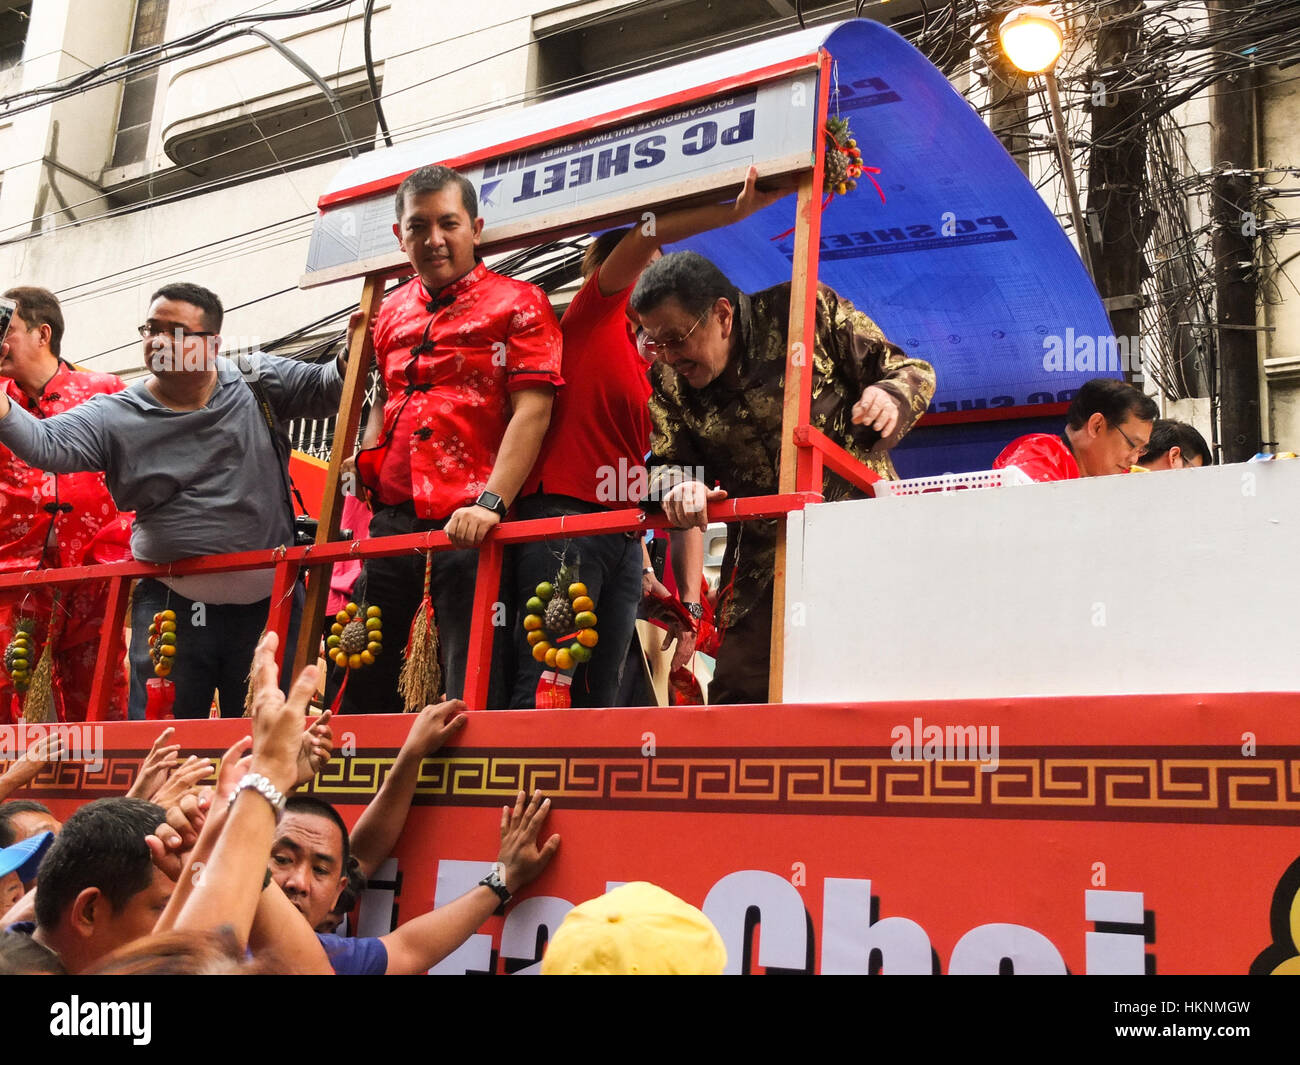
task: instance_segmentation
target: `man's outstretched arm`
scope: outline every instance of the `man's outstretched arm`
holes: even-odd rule
[[[463,944],[501,905],[501,900],[490,888],[480,885],[453,902],[409,922],[381,939],[388,953],[387,975],[410,975],[423,973]],[[560,835],[553,835],[539,848],[536,840],[550,809],[550,801],[537,791],[525,807],[525,793],[520,791],[513,809],[503,807],[501,825],[501,846],[498,858],[507,890],[513,895],[539,876],[559,848]]]
[[[101,413],[103,398],[96,396],[66,412],[47,418],[38,419],[21,407],[11,403],[7,394],[0,388],[0,441],[24,461],[38,469],[54,473],[62,473],[103,470],[107,462],[107,451],[104,445]]]
[[[351,850],[363,875],[369,878],[393,851],[404,827],[416,789],[421,763],[440,749],[443,744],[466,724],[465,703],[460,700],[452,700],[435,706],[429,706],[414,717],[411,729],[379,791],[360,816],[351,835]]]

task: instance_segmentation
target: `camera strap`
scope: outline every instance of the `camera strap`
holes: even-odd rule
[[[268,396],[259,376],[251,374],[243,376],[253,393],[270,435],[273,451],[277,458],[277,463],[283,485],[285,502],[290,512],[291,522],[294,518],[293,498],[297,500],[298,505],[304,515],[309,513],[302,496],[288,471],[288,457],[281,454],[280,440],[276,430],[276,418]]]

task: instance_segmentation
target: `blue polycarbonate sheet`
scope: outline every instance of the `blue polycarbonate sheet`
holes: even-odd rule
[[[1045,202],[972,107],[930,62],[898,34],[879,24],[859,19],[836,27],[823,45],[834,59],[828,111],[847,117],[866,164],[878,167],[885,203],[865,175],[853,192],[835,197],[823,210],[818,277],[872,317],[905,352],[932,362],[938,375],[932,410],[945,412],[1056,403],[1068,400],[1081,383],[1096,376],[1122,377],[1123,350],[1116,351],[1105,309],[1078,255]],[[794,235],[777,236],[793,226],[793,195],[740,223],[682,243],[714,260],[742,290],[755,291],[791,278]],[[964,430],[955,426],[915,443],[904,464],[911,475],[988,467],[989,433],[1004,441],[1031,429],[1005,420],[976,435],[986,438],[945,459],[939,440],[958,448]],[[1058,432],[1063,418],[1048,423]]]

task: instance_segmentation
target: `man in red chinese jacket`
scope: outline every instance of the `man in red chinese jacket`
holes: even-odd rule
[[[463,695],[478,545],[505,516],[537,458],[548,425],[555,389],[561,385],[561,329],[547,298],[540,288],[490,272],[475,254],[483,228],[472,183],[447,167],[423,167],[407,177],[397,191],[395,233],[417,276],[388,297],[375,319],[373,333],[381,380],[380,396],[372,407],[356,462],[372,504],[371,538],[443,528],[459,550],[434,553],[431,589],[449,699]],[[424,559],[414,556],[368,560],[356,593],[357,601],[382,607],[384,626],[397,639],[345,693],[344,712],[399,712],[404,708],[396,690],[401,658],[398,648],[423,597]],[[504,706],[507,696],[510,637],[496,633],[490,706]]]
[[[0,446],[0,570],[7,572],[57,568],[128,560],[131,514],[119,514],[99,472],[56,474],[34,469]],[[49,290],[33,287],[19,287],[4,293],[18,305],[0,353],[0,372],[9,397],[39,419],[62,413],[97,395],[121,392],[125,384],[115,375],[77,370],[59,356],[64,324],[59,302]],[[34,656],[43,651],[55,611],[54,680],[55,706],[62,721],[85,721],[92,685],[107,592],[106,582],[81,582],[61,589],[56,607],[53,587],[42,585],[0,593],[0,649],[8,646],[19,618],[35,619]],[[123,661],[114,664],[108,714],[111,719],[126,718],[127,681]],[[0,669],[0,724],[16,720],[22,711],[9,675]]]
[[[1151,438],[1153,423],[1158,414],[1156,402],[1136,388],[1120,380],[1098,378],[1085,382],[1073,398],[1067,412],[1067,425],[1063,435],[1031,434],[1012,440],[993,463],[994,470],[1014,465],[1036,482],[1043,482],[1127,473],[1139,459]]]

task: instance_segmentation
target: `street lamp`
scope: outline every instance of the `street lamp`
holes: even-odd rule
[[[1002,49],[1013,65],[1027,75],[1042,74],[1047,87],[1054,135],[1071,210],[1080,256],[1090,276],[1093,272],[1087,234],[1084,227],[1054,71],[1054,67],[1062,51],[1064,36],[1060,24],[1045,7],[1023,6],[1013,10],[1001,22],[998,33]]]

